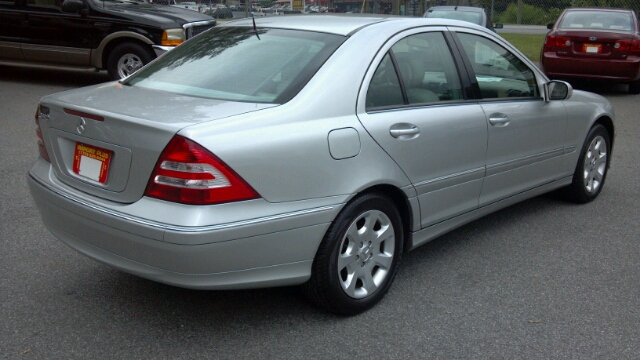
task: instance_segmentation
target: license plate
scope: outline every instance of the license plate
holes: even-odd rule
[[[602,45],[600,44],[583,44],[583,52],[590,53],[601,53],[602,49]]]
[[[75,149],[73,167],[73,172],[83,177],[102,183],[106,183],[107,179],[108,171],[112,155],[111,151],[101,148],[78,142],[77,141]]]

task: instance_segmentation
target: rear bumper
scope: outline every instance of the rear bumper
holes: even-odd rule
[[[204,226],[187,226],[156,222],[151,219],[145,219],[94,203],[58,185],[46,175],[48,164],[40,159],[30,173],[27,182],[45,225],[57,238],[82,254],[126,272],[152,280],[181,287],[204,289],[235,289],[292,285],[303,283],[309,278],[313,259],[320,243],[331,221],[342,205],[320,206],[273,216]],[[149,201],[151,206],[163,206],[160,201],[144,198],[139,201]]]
[[[613,60],[607,59],[582,58],[558,56],[555,52],[543,52],[541,59],[541,65],[542,69],[547,76],[554,78],[579,78],[609,80],[621,82],[628,82],[640,79],[640,58],[636,57],[630,57],[626,59]]]

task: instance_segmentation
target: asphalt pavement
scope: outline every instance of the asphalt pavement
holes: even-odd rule
[[[59,242],[44,227],[26,186],[27,171],[37,157],[34,115],[40,96],[107,80],[105,75],[20,69],[0,67],[0,308],[0,358],[5,359],[375,359],[640,359],[640,181],[640,120],[639,95],[628,95],[625,85],[611,86],[584,84],[579,86],[600,93],[614,103],[617,115],[617,130],[611,170],[599,199],[587,205],[568,204],[552,194],[534,198],[471,223],[405,255],[397,277],[388,295],[373,309],[356,317],[336,317],[310,305],[295,287],[239,291],[199,291],[176,288],[137,278],[86,258]]]

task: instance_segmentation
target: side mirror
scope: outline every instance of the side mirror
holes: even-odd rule
[[[548,25],[547,23],[547,29],[550,29],[548,30],[552,29],[554,24],[553,23],[549,23]]]
[[[77,13],[84,8],[84,4],[82,0],[64,0],[64,1],[61,8],[63,12],[68,13]]]
[[[553,80],[546,84],[545,85],[545,90],[547,97],[546,101],[559,100],[564,100],[568,99],[572,96],[573,90],[572,86],[568,83],[564,81]]]
[[[503,28],[503,24],[499,23],[495,23],[497,24],[494,24],[494,29],[501,29]]]

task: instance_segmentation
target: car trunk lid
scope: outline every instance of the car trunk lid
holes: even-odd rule
[[[263,109],[274,105],[223,101],[178,95],[168,92],[124,86],[119,83],[109,83],[88,88],[74,90],[45,97],[41,103],[49,109],[49,114],[40,123],[55,175],[62,182],[86,193],[122,203],[134,202],[143,195],[153,169],[161,152],[178,131],[187,126]]]
[[[566,56],[578,58],[609,59],[625,59],[628,55],[629,51],[629,47],[621,46],[626,42],[631,42],[634,34],[630,33],[607,31],[586,31],[574,30],[572,31],[558,31],[555,36],[556,51],[559,56]]]

